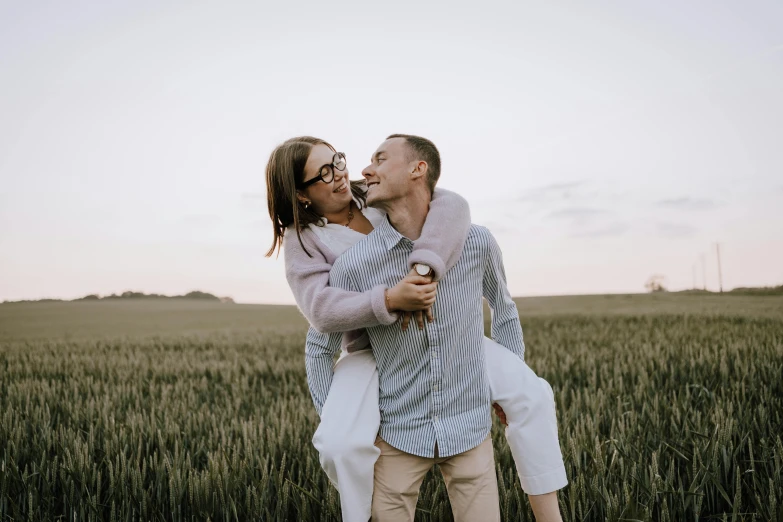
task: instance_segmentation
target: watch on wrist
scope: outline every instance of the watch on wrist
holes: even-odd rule
[[[417,274],[424,277],[432,275],[433,270],[430,266],[423,264],[419,263],[415,263],[413,267]]]

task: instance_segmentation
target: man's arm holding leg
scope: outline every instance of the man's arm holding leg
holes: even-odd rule
[[[319,332],[310,326],[307,334],[305,354],[308,384],[316,410],[321,415],[322,409],[327,397],[330,388],[333,375],[333,360],[340,347],[343,336],[342,332],[327,334]],[[332,266],[329,283],[332,287],[355,291],[343,263],[339,260]]]
[[[343,333],[324,334],[310,327],[307,334],[305,352],[305,357],[308,385],[315,408],[320,416],[331,385],[333,374],[333,360],[335,355],[339,350]]]
[[[487,231],[489,242],[488,240],[483,281],[483,295],[487,300],[492,314],[491,333],[493,339],[516,355],[524,361],[524,355],[525,349],[518,311],[508,289],[500,248],[492,234]]]

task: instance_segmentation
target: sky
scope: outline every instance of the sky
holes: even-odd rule
[[[783,3],[778,1],[608,2],[345,2],[104,2],[78,1],[0,2],[0,300],[76,297],[133,290],[177,295],[197,289],[249,303],[294,303],[284,275],[283,257],[265,258],[273,236],[266,204],[264,168],[271,149],[289,137],[306,134],[324,138],[346,153],[351,177],[357,179],[376,147],[392,132],[427,136],[440,148],[443,165],[440,186],[457,191],[469,200],[473,222],[489,227],[502,248],[510,291],[514,296],[641,292],[651,274],[664,275],[669,289],[719,288],[716,243],[720,243],[723,287],[783,285]]]

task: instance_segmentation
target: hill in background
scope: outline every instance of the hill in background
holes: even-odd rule
[[[105,296],[94,294],[71,300],[61,299],[42,299],[36,300],[4,301],[0,304],[21,303],[48,303],[94,301],[110,301],[128,299],[180,299],[208,301],[233,304],[234,300],[230,297],[219,297],[209,293],[196,290],[183,295],[170,296],[159,294],[147,294],[142,292],[126,291],[121,294],[112,294]],[[768,296],[783,295],[783,285],[768,287],[740,287],[722,292],[716,292],[708,290],[693,289],[669,292],[665,290],[651,293],[663,293],[706,296],[726,294],[737,296]],[[639,294],[606,294],[601,297],[612,296],[637,295]],[[586,296],[558,296],[561,297],[590,297]],[[536,296],[535,298],[545,298],[549,296]],[[514,298],[518,300],[527,298]]]
[[[66,302],[7,304],[0,306],[0,353],[4,343],[46,339],[58,341],[80,339],[124,338],[220,335],[295,335],[303,342],[308,323],[296,307],[291,305],[264,305],[242,304],[225,305],[215,299],[124,299],[120,298]],[[526,333],[531,320],[578,317],[589,322],[604,317],[632,316],[727,317],[749,320],[783,319],[783,296],[752,296],[731,294],[686,294],[671,292],[644,294],[581,296],[531,297],[515,299],[523,329]],[[490,313],[487,306],[485,318],[489,326]]]
[[[218,297],[210,293],[199,291],[191,291],[184,295],[170,296],[159,294],[147,294],[142,292],[126,291],[121,294],[111,294],[107,296],[100,296],[97,294],[92,294],[79,298],[71,300],[55,299],[27,300],[17,301],[4,301],[4,303],[28,303],[39,302],[43,303],[52,302],[68,302],[91,301],[109,301],[127,299],[181,299],[210,301],[224,303],[235,303],[231,297]]]

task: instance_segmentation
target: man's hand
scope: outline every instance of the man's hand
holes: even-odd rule
[[[493,403],[492,406],[496,414],[504,426],[508,426],[506,416],[504,411],[497,403]]]
[[[426,309],[427,310],[412,312],[402,312],[402,322],[401,327],[403,331],[407,330],[409,324],[412,317],[415,318],[417,324],[420,330],[424,328],[424,317],[426,314],[427,322],[433,323],[434,319],[431,307]]]

